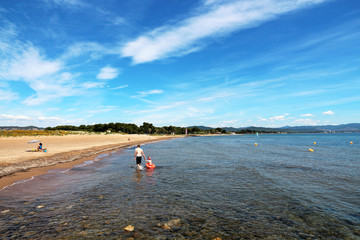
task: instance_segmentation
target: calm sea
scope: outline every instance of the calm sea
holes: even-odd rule
[[[274,134],[262,135],[191,137],[154,143],[142,146],[146,155],[151,157],[156,166],[155,170],[135,171],[133,155],[134,147],[100,156],[96,160],[68,169],[53,171],[26,182],[16,184],[0,191],[0,239],[213,239],[217,237],[227,239],[360,239],[360,134]],[[135,230],[127,233],[123,229],[129,225],[134,226]]]

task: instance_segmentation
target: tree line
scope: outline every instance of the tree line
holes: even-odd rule
[[[82,125],[78,126],[66,125],[62,125],[54,127],[48,127],[44,130],[72,131],[100,132],[128,133],[126,134],[183,134],[183,136],[186,132],[189,134],[224,134],[228,133],[226,129],[219,128],[201,129],[195,126],[193,127],[182,127],[170,126],[156,127],[151,123],[144,122],[140,127],[135,124],[129,123],[110,123],[104,124]],[[247,129],[242,129],[234,132],[237,134],[245,134],[266,133],[275,133],[275,131],[267,131]]]
[[[55,130],[76,131],[99,132],[113,132],[117,133],[138,134],[186,134],[186,130],[188,134],[203,134],[222,133],[226,133],[226,130],[220,128],[204,130],[197,127],[192,127],[188,128],[172,126],[155,127],[154,125],[150,123],[144,122],[140,127],[135,124],[127,123],[112,123],[104,124],[82,125],[78,126],[66,125],[62,125],[54,127],[48,127],[44,130]]]

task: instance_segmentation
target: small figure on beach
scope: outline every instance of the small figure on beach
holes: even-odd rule
[[[134,159],[136,162],[137,167],[140,168],[141,168],[141,163],[142,157],[143,155],[144,159],[146,159],[145,155],[143,151],[140,147],[140,145],[137,145],[137,149],[136,147],[134,154]]]
[[[37,151],[42,151],[43,149],[42,143],[39,143],[38,148],[37,146]]]

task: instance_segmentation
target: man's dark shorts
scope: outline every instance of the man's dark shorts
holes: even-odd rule
[[[138,157],[136,157],[136,164],[141,164],[142,157],[140,156]]]

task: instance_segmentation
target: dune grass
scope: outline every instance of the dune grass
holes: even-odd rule
[[[47,130],[0,130],[0,137],[12,137],[31,136],[61,136],[73,134],[84,134],[83,132],[69,131],[65,131]]]

